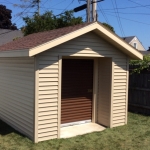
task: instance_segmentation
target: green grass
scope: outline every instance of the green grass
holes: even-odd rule
[[[35,144],[27,138],[18,133],[13,129],[6,124],[1,121],[0,122],[0,150],[150,150],[150,116],[145,116],[137,114],[129,113],[128,121],[128,125],[123,126],[114,128],[112,129],[107,129],[101,132],[96,132],[89,134],[88,134],[67,139],[58,139],[41,142],[37,144]]]

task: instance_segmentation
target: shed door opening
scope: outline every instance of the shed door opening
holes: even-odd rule
[[[93,60],[89,59],[63,59],[62,62],[62,88],[61,111],[61,124],[65,124],[67,123],[83,121],[92,119],[92,107],[93,87],[93,64],[94,66]]]

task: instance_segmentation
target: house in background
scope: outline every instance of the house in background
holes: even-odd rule
[[[144,55],[150,55],[150,48],[149,46],[148,50],[144,51],[139,51]]]
[[[127,37],[122,37],[123,40],[126,40],[124,41],[131,45],[136,49],[140,51],[145,51],[146,50],[142,44],[136,36],[131,36]]]
[[[0,29],[0,45],[6,44],[7,43],[13,41],[13,39],[23,37],[24,36],[21,30],[14,30],[4,29]]]
[[[143,55],[130,45],[128,44],[115,34],[104,27],[98,22],[92,22],[58,29],[54,30],[37,33],[32,34],[1,46],[0,47],[0,71],[0,85],[0,118],[7,123],[36,142],[62,137],[62,126],[71,125],[89,122],[102,125],[111,128],[127,124],[128,100],[128,83],[129,59],[143,59]]]

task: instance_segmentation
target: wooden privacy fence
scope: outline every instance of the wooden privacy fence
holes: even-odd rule
[[[129,111],[141,113],[150,115],[150,68],[147,70],[143,70],[140,74],[136,73],[132,74],[129,75],[129,105],[128,107]],[[130,66],[130,73],[131,73],[133,69],[137,67],[138,66]]]

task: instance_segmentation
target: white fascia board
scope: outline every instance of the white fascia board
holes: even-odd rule
[[[96,29],[96,25],[98,25],[98,23],[96,22],[80,29],[75,31],[68,34],[55,39],[49,42],[43,44],[39,46],[35,47],[31,49],[30,48],[29,55],[29,56],[33,56],[40,53],[45,51],[46,50],[54,47],[68,41],[77,37],[93,30]]]
[[[13,50],[7,51],[9,50],[5,51],[0,52],[0,57],[29,57],[29,49],[26,49],[22,50]]]
[[[91,24],[76,31],[70,33],[66,35],[60,37],[49,42],[43,44],[39,46],[33,48],[29,50],[29,55],[30,57],[45,51],[46,50],[47,50],[61,44],[77,37],[94,30],[96,29],[101,33],[105,35],[105,36],[109,38],[117,44],[125,49],[126,50],[119,49],[121,50],[125,53],[126,53],[130,56],[135,58],[136,59],[141,59],[141,60],[143,59],[143,55],[124,41],[122,40],[114,34],[110,32],[110,31],[106,29],[98,23],[96,22],[92,24]]]

